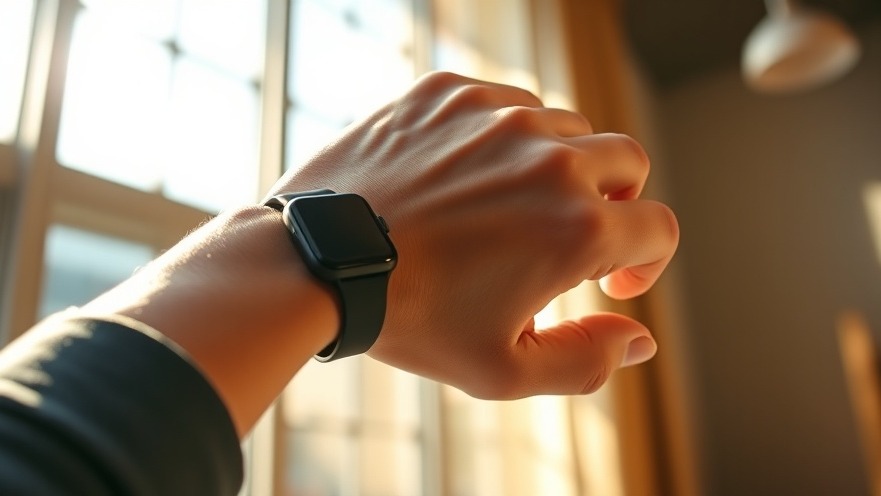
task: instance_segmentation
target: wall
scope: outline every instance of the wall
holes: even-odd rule
[[[881,340],[881,267],[872,241],[862,194],[868,181],[881,181],[881,24],[861,32],[865,50],[859,68],[840,83],[802,96],[771,97],[752,94],[742,86],[736,66],[695,79],[657,94],[657,130],[663,149],[665,182],[681,223],[682,239],[676,262],[687,304],[688,339],[696,374],[693,378],[700,417],[698,443],[704,464],[706,492],[712,495],[863,495],[868,491],[839,358],[835,322],[847,308],[864,312]]]

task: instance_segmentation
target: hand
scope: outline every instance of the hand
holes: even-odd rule
[[[390,280],[388,308],[383,331],[368,355],[385,363],[453,385],[479,398],[507,399],[539,394],[589,393],[603,384],[613,369],[649,359],[657,348],[647,328],[624,316],[609,314],[592,315],[536,331],[532,317],[558,295],[586,280],[600,280],[602,289],[613,298],[629,298],[643,293],[654,283],[672,257],[678,242],[678,226],[672,211],[661,203],[638,199],[649,172],[649,161],[640,144],[625,135],[593,134],[589,122],[577,113],[543,107],[539,99],[525,90],[437,72],[420,79],[406,95],[353,126],[301,168],[287,173],[269,194],[323,188],[362,194],[388,222],[400,261]]]

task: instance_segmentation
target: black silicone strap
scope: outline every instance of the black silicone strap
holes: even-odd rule
[[[378,338],[384,321],[386,305],[386,296],[390,272],[337,281],[335,285],[339,293],[341,309],[340,315],[341,323],[337,339],[314,356],[317,361],[326,362],[345,357],[365,353]]]
[[[338,292],[340,308],[340,329],[336,339],[313,357],[320,362],[326,362],[363,353],[369,350],[380,334],[384,320],[386,305],[386,296],[390,272],[353,278],[330,281]],[[274,196],[263,204],[283,212],[288,202],[299,197],[336,194],[333,190],[323,189]]]
[[[327,189],[321,189],[319,190],[313,190],[294,193],[283,194],[274,196],[267,200],[264,205],[275,209],[282,212],[289,201],[299,197],[326,195],[336,194],[333,190]]]

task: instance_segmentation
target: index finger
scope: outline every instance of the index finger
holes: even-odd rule
[[[593,254],[605,262],[603,266],[611,268],[607,274],[597,274],[602,289],[608,296],[618,299],[624,299],[637,296],[648,290],[656,281],[673,257],[679,241],[679,227],[675,216],[670,208],[659,202],[648,200],[630,200],[626,201],[607,201],[603,208],[606,212],[607,220],[606,240],[601,245],[605,253]]]

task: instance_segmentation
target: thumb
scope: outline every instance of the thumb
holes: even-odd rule
[[[523,386],[526,390],[524,396],[539,394],[587,394],[595,391],[606,382],[613,371],[619,368],[645,362],[655,354],[657,346],[648,329],[637,321],[624,316],[611,313],[600,313],[561,323],[553,327],[538,331],[527,331],[521,334],[514,358],[517,367],[523,373],[518,375],[525,379]]]

